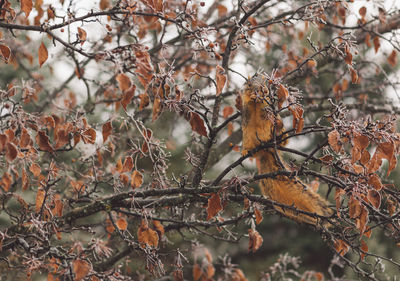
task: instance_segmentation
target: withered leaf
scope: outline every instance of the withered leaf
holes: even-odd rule
[[[361,203],[353,196],[351,196],[348,204],[349,210],[349,217],[352,218],[356,218],[360,216],[361,212]]]
[[[41,209],[43,204],[44,204],[45,196],[45,190],[41,187],[39,187],[36,195],[35,206],[35,212],[38,213],[39,213]]]
[[[161,238],[164,235],[165,231],[163,226],[160,221],[156,220],[153,220],[152,222],[155,229],[158,233]]]
[[[345,242],[343,240],[337,239],[336,238],[334,245],[336,251],[342,256],[343,256],[347,253],[349,249],[349,245]]]
[[[22,128],[22,130],[20,140],[20,146],[21,148],[25,148],[29,146],[32,142],[32,141],[28,132],[26,128]]]
[[[225,72],[225,70],[219,65],[217,65],[216,70],[216,94],[218,97],[221,93],[225,85],[227,78]]]
[[[90,129],[85,130],[82,135],[83,138],[81,139],[85,142],[83,143],[87,143],[94,144],[96,140],[96,131],[92,128],[88,128]]]
[[[225,119],[229,117],[233,112],[234,111],[232,107],[230,106],[225,106],[223,110],[223,118],[225,118]]]
[[[342,147],[342,145],[340,141],[340,135],[338,131],[336,130],[332,130],[328,135],[328,141],[332,149],[337,153],[339,153]]]
[[[25,14],[25,15],[27,19],[33,7],[33,5],[32,0],[21,0],[21,9]]]
[[[24,191],[28,189],[29,185],[29,181],[25,168],[22,168],[22,190]]]
[[[138,236],[138,240],[142,247],[144,248],[146,245],[152,247],[156,247],[158,246],[158,242],[159,240],[157,232],[150,228],[149,229],[148,223],[144,220],[142,220],[141,225],[138,230],[137,234]]]
[[[256,223],[257,225],[261,223],[263,219],[262,213],[261,212],[258,208],[254,208],[254,214],[256,219]]]
[[[376,54],[379,49],[381,45],[380,44],[380,40],[378,36],[375,36],[373,40],[374,47],[375,51]]]
[[[12,181],[12,177],[10,173],[6,172],[5,171],[1,180],[0,184],[3,188],[5,192],[8,192],[10,187],[11,187]]]
[[[40,68],[48,58],[48,52],[46,47],[43,42],[42,42],[39,48],[38,55],[38,57]]]
[[[110,121],[108,122],[107,122],[102,125],[102,129],[103,143],[105,143],[110,135],[111,135],[112,131],[112,122]]]
[[[52,153],[54,152],[54,150],[49,141],[49,137],[47,135],[44,131],[38,131],[38,133],[35,139],[37,144],[41,150],[46,151]]]
[[[1,44],[0,45],[0,53],[3,57],[6,62],[8,62],[9,59],[11,55],[11,51],[9,47],[5,45]]]
[[[393,50],[389,56],[387,60],[389,64],[393,67],[395,67],[397,63],[397,54],[396,50]]]
[[[133,160],[134,159],[130,156],[129,156],[127,157],[126,157],[124,162],[123,165],[122,172],[130,172],[132,169],[134,165]]]
[[[222,207],[220,198],[218,194],[217,193],[213,193],[211,197],[208,200],[208,204],[206,209],[207,213],[207,220],[209,220],[215,216],[218,212],[222,210]]]
[[[73,271],[75,276],[74,281],[80,281],[84,279],[89,273],[91,269],[91,265],[87,261],[79,259],[73,261]]]
[[[87,34],[85,30],[79,27],[77,28],[78,30],[78,36],[81,41],[81,45],[83,45],[87,38]]]
[[[138,170],[134,170],[131,176],[131,185],[133,189],[139,188],[142,185],[143,181],[143,175]]]
[[[128,105],[130,104],[134,96],[136,87],[135,85],[132,85],[129,89],[124,92],[121,102],[122,107],[126,110]]]
[[[126,220],[127,219],[120,217],[122,218],[117,219],[116,224],[116,225],[120,231],[121,229],[122,231],[127,229],[128,224]]]
[[[381,202],[381,196],[379,192],[377,190],[373,189],[369,189],[368,191],[367,198],[368,200],[372,205],[375,209],[379,209]]]
[[[5,152],[6,159],[8,162],[12,162],[17,156],[18,155],[18,151],[16,147],[12,142],[9,142],[5,145],[6,149],[6,154]]]
[[[121,73],[116,76],[116,79],[118,83],[118,85],[121,91],[123,92],[127,90],[131,87],[131,82],[130,78],[126,75],[122,73]]]
[[[193,131],[196,132],[201,135],[207,137],[207,132],[206,128],[204,124],[204,120],[202,119],[198,113],[193,112],[191,113],[190,114],[190,123]]]
[[[289,92],[287,88],[281,84],[280,83],[277,91],[278,101],[278,108],[281,109],[284,102],[285,102],[289,95]]]
[[[30,167],[29,168],[30,172],[31,171],[35,178],[38,178],[39,177],[41,173],[41,169],[40,166],[36,163],[32,163]]]
[[[203,271],[202,271],[200,266],[196,263],[195,263],[193,267],[192,273],[193,279],[195,281],[196,281],[203,275]]]
[[[360,255],[362,260],[363,260],[366,254],[367,252],[368,254],[368,247],[364,240],[359,241],[361,242],[361,244],[360,248],[363,252]]]
[[[255,230],[251,229],[248,229],[249,239],[249,245],[248,249],[254,253],[256,251],[262,246],[263,240],[262,236]]]

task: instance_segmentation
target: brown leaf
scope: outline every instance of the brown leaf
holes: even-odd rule
[[[279,84],[279,87],[277,91],[278,101],[278,108],[281,109],[284,102],[285,102],[289,95],[289,92],[287,88],[281,84]]]
[[[379,49],[381,45],[380,46],[380,41],[378,36],[375,36],[373,40],[374,47],[375,51],[376,54]]]
[[[77,28],[78,30],[78,36],[81,42],[81,45],[83,45],[87,38],[87,34],[85,30],[79,27]]]
[[[12,177],[10,173],[6,172],[3,175],[3,176],[1,180],[0,184],[6,193],[7,191],[8,193],[10,186],[11,188],[12,181]]]
[[[31,171],[35,178],[39,178],[39,177],[41,173],[41,169],[39,165],[35,163],[34,164],[33,162],[29,168],[30,172]]]
[[[144,220],[142,220],[141,225],[138,230],[137,234],[138,236],[138,240],[142,247],[144,248],[146,245],[152,247],[157,247],[159,238],[158,237],[157,232],[152,229],[148,227],[148,223]]]
[[[351,65],[352,65],[353,56],[352,55],[350,51],[347,51],[346,53],[345,60],[346,64]]]
[[[122,182],[124,186],[128,186],[129,182],[130,182],[130,178],[127,174],[123,173],[124,174],[120,174],[119,178],[121,182]]]
[[[337,239],[336,239],[334,243],[335,250],[342,256],[343,256],[347,253],[349,249],[349,245],[345,242],[343,240]]]
[[[152,122],[154,122],[160,115],[162,110],[161,109],[161,99],[158,97],[157,96],[154,100],[153,107],[152,118]]]
[[[389,56],[387,60],[389,64],[393,67],[395,67],[397,63],[397,54],[396,50],[393,50]]]
[[[87,143],[94,144],[96,140],[96,131],[92,128],[88,128],[90,129],[85,130],[82,135],[83,138],[82,139],[84,143]]]
[[[20,140],[20,142],[19,146],[22,148],[27,148],[30,144],[31,146],[32,141],[28,132],[26,128],[22,128]]]
[[[11,55],[11,51],[9,47],[5,45],[1,44],[0,45],[0,53],[3,57],[6,62],[8,62],[9,59]]]
[[[256,251],[261,247],[263,242],[263,238],[261,236],[257,231],[252,229],[248,229],[249,239],[249,245],[248,249],[254,253]]]
[[[122,172],[130,172],[132,169],[134,165],[133,160],[134,159],[130,156],[128,156],[127,158],[126,156],[124,163],[123,162],[123,167]]]
[[[40,68],[48,58],[48,52],[46,47],[43,42],[42,42],[39,48],[38,55],[38,57]]]
[[[256,220],[256,223],[257,225],[261,223],[263,219],[262,213],[261,212],[258,208],[254,208],[254,212]]]
[[[218,4],[217,8],[218,12],[218,17],[220,18],[225,16],[226,15],[228,10],[227,11],[227,7],[221,4]]]
[[[245,276],[242,270],[237,268],[236,268],[233,273],[232,277],[232,281],[248,281],[248,280]]]
[[[367,252],[368,254],[368,247],[364,240],[359,241],[361,242],[360,250],[364,251],[359,255],[361,256],[361,260],[363,260],[366,254]]]
[[[18,153],[17,147],[11,142],[8,142],[5,147],[6,147],[6,154],[5,152],[6,160],[9,162],[11,162],[17,157]]]
[[[190,123],[193,131],[196,132],[201,135],[207,137],[207,132],[206,128],[204,124],[204,120],[200,117],[200,115],[194,112],[190,113]]]
[[[39,213],[41,209],[43,204],[44,204],[45,196],[45,190],[41,187],[39,187],[36,195],[35,206],[35,212],[38,213]]]
[[[193,279],[195,281],[197,281],[203,274],[203,272],[200,267],[196,262],[193,267],[192,273]]]
[[[328,135],[328,140],[329,144],[333,150],[337,153],[339,153],[342,147],[342,145],[340,139],[340,135],[338,131],[336,130],[332,130]]]
[[[150,101],[150,99],[147,93],[143,93],[145,94],[141,94],[138,96],[140,100],[139,107],[139,111],[143,110],[145,107],[149,105]]]
[[[110,135],[111,135],[112,131],[112,122],[110,121],[102,125],[102,129],[103,143],[105,143]]]
[[[116,76],[116,80],[118,81],[118,85],[121,91],[123,92],[131,87],[131,82],[130,78],[126,75],[122,73],[121,73]]]
[[[165,231],[163,226],[160,221],[156,220],[153,220],[152,222],[155,229],[158,233],[161,238],[164,235]]]
[[[233,112],[234,111],[232,107],[230,106],[225,106],[223,110],[223,118],[225,118],[225,119],[229,117]]]
[[[369,189],[368,192],[367,197],[368,201],[372,204],[374,208],[378,210],[380,206],[381,202],[381,196],[379,192],[377,190],[373,189]]]
[[[369,185],[373,186],[376,191],[382,190],[383,186],[380,180],[378,175],[375,174],[371,174],[369,177],[368,182]]]
[[[359,78],[356,70],[352,67],[349,68],[351,75],[352,83],[355,84],[357,84],[359,82]]]
[[[356,220],[356,225],[359,230],[361,234],[365,232],[367,223],[368,223],[368,216],[369,212],[367,208],[364,206],[362,206],[361,215],[360,213],[360,218]]]
[[[136,87],[135,85],[132,85],[129,89],[124,92],[121,102],[122,107],[126,110],[128,105],[130,104],[134,96]]]
[[[24,191],[28,189],[29,185],[29,181],[25,168],[22,168],[22,190]]]
[[[32,0],[21,0],[21,12],[22,10],[25,14],[25,15],[27,19],[33,7],[33,5]]]
[[[219,65],[217,65],[216,70],[216,94],[218,97],[221,93],[225,85],[227,78],[225,72],[225,70]]]
[[[120,218],[115,222],[117,223],[115,223],[118,228],[118,229],[123,231],[127,229],[128,224],[126,220],[127,219],[120,217],[122,218]]]
[[[73,264],[73,271],[75,276],[74,281],[79,281],[84,279],[89,273],[91,269],[91,265],[86,261],[85,260],[77,259],[78,260],[74,260],[72,264]]]
[[[352,218],[356,218],[360,216],[361,212],[361,203],[353,196],[351,196],[348,204],[349,210],[349,217]]]
[[[220,198],[218,194],[217,193],[213,193],[211,197],[208,200],[208,204],[206,209],[207,213],[207,220],[209,220],[215,216],[218,212],[222,210],[222,207]]]
[[[366,13],[367,10],[365,6],[361,7],[359,10],[359,14],[362,16],[360,17],[365,17]]]
[[[139,188],[142,185],[143,181],[143,176],[139,171],[135,170],[134,171],[131,176],[131,185],[133,189]]]
[[[109,8],[110,6],[110,0],[101,0],[99,5],[101,10],[105,10]]]

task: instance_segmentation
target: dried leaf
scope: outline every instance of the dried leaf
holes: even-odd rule
[[[148,226],[147,222],[144,220],[142,220],[141,225],[138,230],[137,234],[138,236],[138,240],[142,247],[144,248],[146,245],[152,247],[157,247],[158,245],[159,238],[158,237],[157,232],[150,228]]]
[[[222,207],[220,198],[218,194],[217,193],[213,193],[211,197],[208,200],[208,204],[206,209],[207,213],[207,220],[209,220],[215,216],[218,212],[222,210]]]
[[[393,67],[395,67],[397,63],[397,54],[396,50],[393,50],[389,56],[387,60],[389,64]]]
[[[193,131],[196,132],[201,135],[207,137],[207,132],[206,128],[204,124],[204,120],[202,119],[198,113],[193,112],[191,113],[190,114],[190,123]]]
[[[11,51],[9,47],[5,45],[1,44],[0,45],[0,52],[6,62],[8,62],[9,59],[11,55]]]
[[[361,260],[363,260],[366,254],[367,252],[368,254],[368,247],[364,240],[359,241],[361,242],[360,250],[364,251],[359,255],[361,256]]]
[[[381,204],[381,197],[380,193],[376,190],[374,189],[369,189],[368,191],[367,198],[370,203],[371,203],[374,208],[378,210]]]
[[[351,196],[348,204],[349,210],[349,217],[352,218],[356,218],[360,216],[361,212],[361,203],[353,196]]]
[[[91,269],[91,265],[86,261],[85,260],[77,259],[78,260],[74,260],[72,264],[73,266],[73,271],[75,276],[74,281],[79,281],[84,279],[89,273]]]
[[[254,212],[256,220],[256,223],[257,225],[261,223],[263,219],[262,213],[261,212],[258,208],[254,208]]]
[[[5,146],[6,150],[5,154],[7,162],[11,162],[17,157],[18,153],[17,147],[11,142],[8,142]]]
[[[336,251],[342,256],[343,256],[347,253],[349,249],[349,245],[345,242],[343,240],[337,239],[336,239],[334,244],[335,248]]]
[[[367,10],[365,6],[361,7],[359,10],[359,14],[362,16],[360,17],[365,17],[366,13]]]
[[[232,276],[232,281],[248,281],[248,280],[245,276],[242,270],[237,268],[234,271],[233,275]]]
[[[153,220],[152,222],[155,229],[158,233],[160,238],[161,237],[164,235],[165,231],[163,226],[160,221],[156,220]]]
[[[99,5],[101,10],[105,10],[109,8],[110,6],[110,0],[101,0]]]
[[[129,89],[131,86],[132,85],[131,82],[130,78],[126,75],[122,73],[121,73],[116,76],[116,79],[118,83],[118,85],[121,91],[123,92]]]
[[[110,121],[102,125],[102,129],[103,143],[105,143],[110,135],[111,135],[112,131],[112,122]]]
[[[90,129],[85,130],[82,135],[83,138],[82,139],[84,143],[87,143],[94,144],[96,140],[96,131],[92,128],[88,128]]]
[[[375,36],[373,40],[374,47],[375,51],[375,53],[377,53],[381,45],[380,44],[380,40],[378,36]]]
[[[289,92],[287,88],[281,84],[279,84],[279,87],[277,91],[278,103],[278,108],[281,109],[284,102],[285,102],[289,95]]]
[[[35,212],[38,213],[39,213],[41,209],[43,204],[44,204],[45,196],[45,190],[41,187],[39,187],[36,195],[35,206]]]
[[[22,10],[25,14],[25,15],[27,19],[33,7],[33,5],[32,0],[21,0],[21,12]]]
[[[336,130],[332,130],[328,135],[328,140],[329,144],[333,150],[337,153],[339,153],[342,147],[342,145],[340,139],[340,135],[338,131]]]
[[[117,223],[115,223],[119,230],[123,231],[126,230],[128,225],[126,219],[124,218],[120,218],[115,222]]]
[[[233,112],[234,111],[232,107],[230,106],[225,106],[223,110],[223,118],[225,118],[225,119],[229,117]]]
[[[29,185],[29,181],[25,168],[22,168],[22,190],[24,191],[28,189]]]
[[[10,187],[11,187],[12,181],[12,177],[10,173],[6,172],[5,172],[2,177],[0,185],[1,185],[5,192],[8,192]]]
[[[27,129],[23,128],[21,133],[20,142],[19,146],[22,148],[27,148],[32,142],[32,141],[28,132]]]
[[[35,178],[39,178],[40,174],[41,174],[41,170],[40,166],[36,163],[32,163],[30,167],[29,168],[30,172],[31,171]]]
[[[227,7],[221,4],[218,4],[217,8],[218,12],[218,17],[220,18],[225,16],[226,15],[228,10],[227,11]]]
[[[48,52],[46,47],[43,42],[42,42],[39,48],[38,55],[38,57],[40,68],[48,58]]]
[[[160,115],[162,110],[161,109],[161,99],[158,97],[157,96],[154,100],[153,107],[152,118],[152,122],[154,122]]]
[[[123,162],[123,167],[122,172],[130,172],[132,169],[134,165],[133,160],[134,159],[130,156],[128,156],[127,158],[126,156],[124,163]]]
[[[131,185],[133,189],[139,188],[142,185],[143,181],[143,176],[139,171],[135,170],[134,171],[131,176]]]
[[[77,28],[78,30],[78,36],[81,42],[81,45],[83,45],[87,38],[87,34],[85,30],[79,27]]]
[[[354,68],[350,67],[349,69],[351,74],[352,83],[355,84],[357,84],[359,82],[359,78],[357,72]]]
[[[216,94],[218,97],[221,93],[225,85],[227,78],[225,72],[225,70],[219,65],[217,65],[216,70]]]
[[[132,85],[129,89],[124,92],[121,102],[122,107],[126,110],[128,105],[130,104],[134,96],[136,87],[135,85]]]
[[[263,240],[262,236],[255,230],[251,229],[248,229],[249,239],[249,245],[248,249],[254,253],[256,251],[262,246]]]
[[[367,223],[368,223],[368,217],[369,213],[368,209],[364,206],[363,205],[360,216],[358,220],[357,218],[356,225],[359,230],[361,234],[365,232]]]

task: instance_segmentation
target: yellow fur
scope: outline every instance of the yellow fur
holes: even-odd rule
[[[244,154],[260,145],[260,142],[269,142],[273,137],[275,124],[276,124],[275,133],[277,136],[283,133],[282,122],[278,119],[269,111],[268,98],[268,90],[263,82],[249,82],[246,86],[242,94],[242,120],[243,142],[243,152]],[[272,178],[262,179],[260,183],[260,187],[262,194],[274,201],[282,204],[294,207],[300,210],[324,216],[330,216],[333,212],[328,206],[328,202],[315,192],[306,186],[297,178],[290,178],[286,176],[278,176]],[[258,170],[260,174],[275,172],[282,169],[281,164],[286,165],[278,160],[274,148],[259,150],[255,155],[257,162]],[[295,211],[290,209],[276,206],[275,209],[284,215],[297,221],[313,225],[317,225],[318,221],[316,218]]]

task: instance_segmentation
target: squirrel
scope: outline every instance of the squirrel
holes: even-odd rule
[[[261,79],[253,78],[248,80],[241,94],[242,104],[242,154],[244,155],[266,142],[273,140],[274,136],[284,135],[283,123],[279,117],[274,115],[271,109],[271,101],[265,77]],[[278,203],[293,207],[299,210],[317,214],[321,216],[332,216],[333,210],[329,208],[327,201],[300,181],[297,177],[291,177],[279,175],[275,177],[262,179],[259,184],[262,194],[272,200]],[[257,151],[253,155],[256,159],[259,174],[269,173],[287,169],[287,165],[280,159],[280,153],[273,148],[268,148]],[[317,226],[319,222],[317,218],[297,211],[290,208],[286,208],[274,205],[274,208],[283,215],[289,218],[299,222]],[[322,223],[325,227],[331,224]],[[284,140],[280,145],[285,145]]]

